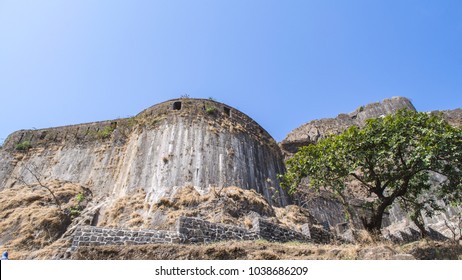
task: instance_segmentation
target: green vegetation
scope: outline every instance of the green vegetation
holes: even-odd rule
[[[128,127],[132,127],[136,125],[138,121],[136,117],[134,116],[128,118],[127,119],[126,123]]]
[[[421,213],[430,216],[440,209],[436,202],[437,198],[449,203],[461,203],[462,197],[462,129],[452,127],[438,115],[419,113],[407,110],[402,110],[385,117],[368,120],[363,129],[353,126],[340,135],[327,138],[314,145],[303,147],[287,163],[288,172],[281,177],[283,186],[293,192],[298,189],[303,178],[309,177],[309,186],[316,189],[325,188],[334,192],[346,203],[348,199],[347,190],[349,183],[354,183],[374,200],[367,206],[371,213],[371,217],[361,217],[366,228],[372,232],[380,231],[382,224],[382,217],[389,206],[396,201],[407,211],[411,213],[411,217],[425,235]],[[440,174],[441,181],[435,182],[433,174]]]
[[[15,149],[19,151],[26,151],[30,149],[31,147],[32,149],[32,145],[29,140],[28,142],[27,140],[25,141],[23,141],[15,146]]]
[[[81,207],[77,205],[78,206],[73,206],[69,208],[69,216],[72,218],[78,217],[81,213]]]
[[[85,197],[83,193],[80,193],[76,195],[76,200],[78,203],[82,202],[85,198]]]
[[[111,125],[107,125],[109,126],[105,126],[102,130],[97,131],[96,134],[97,138],[102,139],[106,139],[110,137],[115,129],[115,127]]]
[[[78,217],[83,209],[82,203],[86,198],[84,194],[82,193],[78,193],[75,197],[75,199],[77,203],[72,206],[68,208],[68,215],[72,218]]]
[[[210,115],[215,113],[217,109],[215,107],[211,106],[206,106],[205,110],[207,114],[211,114]]]

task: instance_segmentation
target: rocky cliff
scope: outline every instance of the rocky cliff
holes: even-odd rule
[[[328,118],[311,121],[295,129],[287,135],[287,137],[279,144],[287,157],[297,152],[298,148],[306,145],[315,143],[329,135],[333,135],[338,134],[344,131],[349,127],[356,125],[360,126],[364,124],[365,120],[383,115],[389,114],[401,109],[405,109],[416,110],[409,99],[402,97],[393,97],[393,98],[382,100],[384,101],[361,106],[353,112],[347,114],[343,113],[334,118]]]
[[[354,112],[348,113],[340,113],[337,117],[314,120],[300,126],[289,133],[285,139],[281,141],[280,145],[285,155],[291,155],[297,151],[299,147],[315,143],[329,135],[334,135],[342,132],[353,125],[362,126],[367,119],[378,117],[383,115],[387,115],[402,109],[416,110],[414,106],[410,100],[404,97],[394,97],[378,102],[358,107]],[[462,125],[462,108],[453,110],[433,111],[430,113],[441,113],[446,120],[453,126],[458,126]]]

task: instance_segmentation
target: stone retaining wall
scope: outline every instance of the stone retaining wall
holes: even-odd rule
[[[310,227],[311,240],[315,243],[327,244],[331,242],[333,238],[333,235],[328,231],[319,226],[314,226]]]
[[[301,232],[297,232],[260,219],[255,219],[253,226],[254,230],[259,233],[260,238],[271,241],[279,242],[298,241],[309,241],[312,239]]]
[[[81,246],[117,245],[134,244],[173,243],[205,243],[216,242],[224,240],[251,240],[264,239],[270,241],[278,242],[299,241],[303,242],[326,243],[330,242],[331,238],[330,233],[320,228],[306,224],[302,226],[304,232],[299,232],[271,223],[260,218],[255,218],[253,224],[253,230],[248,230],[244,228],[222,224],[208,222],[198,218],[180,217],[178,221],[176,231],[112,229],[88,226],[78,228],[74,234],[72,246],[72,251]]]
[[[137,230],[115,229],[87,226],[78,228],[74,234],[72,246],[74,248],[81,246],[117,245],[132,244],[166,243],[180,243],[183,241],[180,234],[172,231],[152,230]]]
[[[178,223],[178,233],[182,235],[184,243],[207,243],[225,240],[255,240],[261,238],[257,232],[238,227],[222,224],[211,223],[197,218],[180,217]]]

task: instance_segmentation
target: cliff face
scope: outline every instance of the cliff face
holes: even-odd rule
[[[462,125],[462,109],[458,108],[458,109],[451,110],[435,111],[431,112],[436,114],[441,113],[446,120],[451,125],[455,127],[458,127]]]
[[[291,155],[297,152],[299,147],[300,147],[315,143],[329,135],[340,134],[348,128],[354,125],[362,126],[367,119],[389,114],[401,109],[405,109],[416,110],[408,98],[400,97],[394,97],[392,98],[383,100],[383,101],[362,106],[353,112],[348,114],[340,114],[335,118],[328,118],[312,121],[301,126],[293,130],[280,144],[281,147],[285,155]]]
[[[91,189],[95,195],[118,197],[142,188],[146,193],[146,201],[154,203],[163,197],[171,197],[180,186],[191,185],[200,191],[228,186],[238,186],[245,189],[253,189],[263,195],[271,203],[277,205],[286,205],[289,201],[284,191],[280,188],[276,175],[284,172],[284,166],[280,150],[271,136],[249,117],[235,109],[220,103],[209,100],[179,99],[161,103],[146,110],[132,118],[56,128],[16,132],[9,136],[0,152],[0,190],[14,185],[20,176],[26,182],[34,183],[35,178],[27,169],[34,168],[43,180],[53,179],[78,183]],[[22,151],[18,151],[22,145],[31,146]]]

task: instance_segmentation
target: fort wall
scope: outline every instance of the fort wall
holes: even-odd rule
[[[317,227],[306,224],[304,227],[309,229],[310,234],[299,232],[271,223],[260,218],[255,218],[253,223],[255,227],[251,230],[240,227],[223,224],[211,223],[198,218],[184,217],[180,217],[177,223],[177,227],[175,231],[150,230],[144,230],[112,229],[88,226],[78,228],[74,234],[72,246],[72,251],[81,246],[122,245],[135,245],[159,243],[170,243],[168,244],[181,243],[191,244],[198,243],[208,243],[229,240],[254,240],[261,239],[276,242],[285,242],[294,241],[320,243],[329,243],[332,237],[329,232],[323,230]]]
[[[283,174],[285,169],[281,152],[277,144],[267,132],[247,115],[225,104],[205,99],[185,99],[167,101],[148,108],[135,117],[122,119],[45,129],[18,131],[9,136],[0,152],[0,189],[11,186],[15,183],[14,177],[22,176],[25,181],[33,183],[34,177],[26,171],[26,167],[32,165],[43,177],[78,183],[91,189],[95,195],[106,195],[116,198],[140,188],[144,189],[147,194],[146,200],[152,203],[159,201],[161,197],[171,197],[180,186],[192,185],[199,191],[206,191],[213,187],[237,186],[246,189],[252,189],[261,194],[273,205],[286,205],[290,202],[287,194],[279,185],[277,174]],[[25,143],[29,144],[26,152],[17,149]]]

